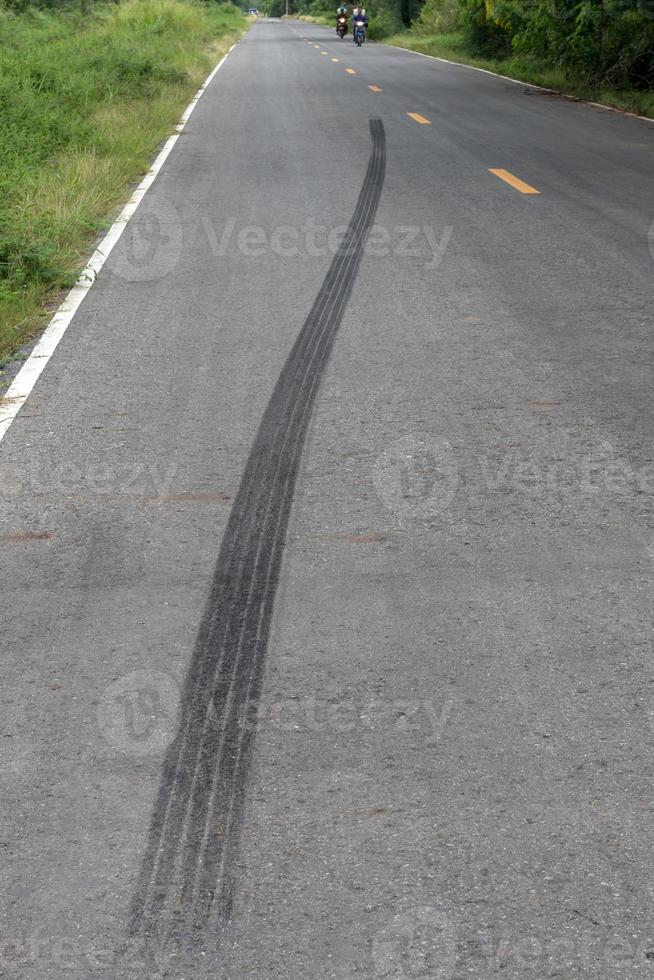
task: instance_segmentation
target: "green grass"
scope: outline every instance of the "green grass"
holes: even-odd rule
[[[167,136],[212,65],[246,26],[245,16],[236,7],[189,0],[129,0],[123,4],[98,7],[85,16],[71,11],[11,13],[0,8],[0,227],[0,360],[7,357],[42,325],[46,305],[77,278],[95,234],[107,226],[119,205],[129,196],[129,188],[147,170],[159,143]]]
[[[310,23],[331,27],[336,25],[336,14],[330,17],[325,14],[315,15],[295,14],[291,15],[291,19],[295,19]]]
[[[592,88],[585,82],[567,77],[563,71],[526,57],[513,56],[508,58],[483,58],[470,54],[462,34],[424,35],[408,31],[385,39],[385,42],[412,50],[464,64],[482,68],[516,79],[545,87],[564,94],[654,118],[654,93],[634,90],[618,91],[608,88]]]

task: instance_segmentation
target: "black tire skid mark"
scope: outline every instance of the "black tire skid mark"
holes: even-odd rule
[[[204,932],[211,921],[223,926],[231,917],[234,887],[234,867],[243,815],[245,787],[251,762],[266,648],[298,469],[319,386],[358,271],[368,232],[374,219],[383,186],[386,156],[385,135],[381,119],[370,119],[372,146],[367,171],[351,223],[300,333],[281,372],[257,432],[223,538],[209,598],[200,627],[182,698],[180,732],[166,755],[158,799],[151,822],[148,843],[130,913],[129,931],[131,936],[170,939],[190,929]]]

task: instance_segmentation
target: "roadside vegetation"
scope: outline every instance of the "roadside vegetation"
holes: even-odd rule
[[[578,97],[654,117],[654,0],[424,0],[363,0],[370,18],[370,37],[427,54],[483,68]],[[294,11],[333,23],[335,6],[320,0],[295,0]],[[271,8],[282,0],[267,0]]]
[[[0,363],[41,326],[45,305],[76,280],[95,235],[107,226],[119,205],[129,196],[130,187],[146,172],[161,141],[168,135],[206,74],[246,25],[244,12],[235,6],[194,0],[129,0],[122,4],[83,3],[75,7],[39,8],[20,2],[8,8],[0,2],[0,294]]]

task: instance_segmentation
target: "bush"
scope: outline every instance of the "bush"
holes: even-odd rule
[[[399,26],[397,18],[394,14],[387,10],[382,10],[369,17],[369,25],[368,34],[373,39],[382,39],[391,36],[397,32]]]
[[[544,68],[563,72],[568,79],[596,91],[602,88],[639,90],[650,93],[654,87],[654,0],[427,0],[414,26],[414,32],[424,37],[436,37],[462,30],[466,49],[472,55],[489,58],[506,58],[514,53],[526,59],[526,64],[539,60]]]
[[[491,56],[495,57],[509,54],[511,50],[511,44],[507,33],[499,21],[495,19],[492,4],[483,0],[459,0],[461,7],[461,23],[466,41],[472,53],[484,56]]]
[[[423,35],[446,34],[456,31],[460,27],[461,19],[461,12],[459,3],[455,0],[426,0],[419,16],[414,25],[415,32]]]
[[[513,51],[546,61],[565,70],[568,75],[594,87],[607,84],[613,87],[628,86],[650,90],[654,82],[654,9],[648,10],[654,0],[537,0],[533,2],[521,0],[460,0],[466,13],[464,19],[469,42],[473,50],[486,54],[501,54]]]

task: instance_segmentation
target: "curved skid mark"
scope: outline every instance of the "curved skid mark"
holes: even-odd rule
[[[239,844],[247,779],[251,762],[267,644],[297,474],[316,397],[357,273],[367,236],[377,209],[384,180],[386,153],[382,120],[370,119],[372,147],[364,183],[347,234],[333,260],[311,310],[281,372],[255,437],[220,549],[211,591],[199,631],[183,694],[181,728],[165,759],[159,795],[151,821],[149,840],[131,910],[129,928],[130,934],[172,940],[190,927],[202,934],[208,926],[228,923],[233,903],[233,867]]]

